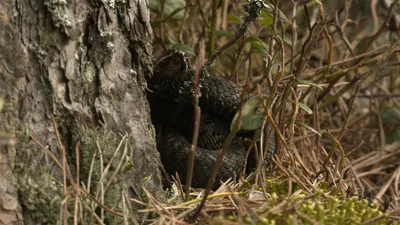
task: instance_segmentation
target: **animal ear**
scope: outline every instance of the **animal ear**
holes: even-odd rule
[[[188,58],[186,54],[184,52],[176,50],[171,50],[166,54],[161,57],[155,64],[154,69],[154,75],[157,76],[161,76],[167,78],[177,77],[181,75],[186,73],[188,69]]]

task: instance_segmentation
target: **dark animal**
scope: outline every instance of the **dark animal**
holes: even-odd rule
[[[194,124],[193,101],[193,88],[194,72],[188,68],[186,56],[182,52],[174,51],[158,60],[155,65],[154,74],[148,81],[149,92],[148,97],[150,103],[152,120],[157,129],[157,147],[160,152],[162,162],[166,171],[173,175],[177,172],[184,183],[186,178],[188,155],[191,145]],[[240,99],[243,89],[234,83],[226,80],[221,77],[211,76],[205,76],[200,78],[200,92],[199,105],[201,109],[201,119],[198,142],[195,158],[192,183],[192,187],[205,187],[223,143],[229,134],[231,121],[240,107]],[[216,178],[217,183],[228,179],[241,172],[245,161],[246,150],[241,140],[237,136],[232,142],[227,153],[224,157]],[[269,149],[275,149],[274,141]]]

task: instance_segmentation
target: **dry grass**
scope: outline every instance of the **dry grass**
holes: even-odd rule
[[[158,218],[150,221],[156,224],[187,223],[195,215],[200,223],[221,223],[217,216],[223,215],[223,223],[234,224],[258,222],[274,218],[279,225],[285,222],[282,214],[291,213],[305,223],[319,223],[306,215],[295,211],[296,206],[321,193],[326,197],[332,196],[344,201],[355,196],[371,200],[387,209],[389,215],[398,217],[399,209],[400,148],[398,131],[400,126],[399,120],[400,46],[396,36],[400,31],[389,26],[393,14],[397,16],[400,7],[397,1],[386,7],[372,1],[367,11],[351,1],[337,2],[324,2],[320,6],[315,0],[305,5],[296,1],[274,1],[259,20],[248,26],[247,32],[217,58],[211,70],[243,85],[248,79],[252,80],[249,90],[254,94],[268,94],[267,102],[273,105],[264,105],[264,112],[271,115],[267,120],[276,124],[280,145],[274,169],[266,174],[265,165],[261,165],[249,181],[241,178],[236,182],[226,183],[217,191],[212,194],[199,215],[195,214],[203,192],[192,192],[190,201],[164,205],[142,203],[147,206],[142,212],[156,212]],[[169,48],[178,49],[194,54],[192,62],[205,61],[199,55],[202,39],[207,43],[206,53],[208,57],[235,37],[239,26],[237,19],[244,15],[241,1],[224,1],[213,11],[215,1],[198,1],[179,8],[180,17],[174,19],[161,10],[170,7],[171,1],[167,1],[153,12],[153,21],[165,21],[161,23],[154,23],[156,54],[160,54]],[[183,188],[176,192],[184,199]],[[277,195],[276,202],[271,203],[272,195]],[[372,22],[365,22],[367,16],[372,16]],[[210,37],[214,37],[216,42],[210,42]],[[212,33],[221,35],[216,38]],[[236,218],[229,220],[229,215]],[[384,217],[379,215],[375,219]]]
[[[168,203],[160,203],[146,188],[144,200],[126,199],[124,212],[115,212],[103,204],[103,197],[114,175],[99,183],[96,194],[89,194],[86,188],[81,186],[80,177],[73,177],[66,161],[64,148],[59,139],[62,161],[52,157],[64,173],[64,203],[60,208],[60,220],[67,224],[68,211],[66,202],[73,200],[73,224],[85,223],[81,211],[89,213],[98,224],[104,224],[104,212],[124,218],[125,224],[186,224],[192,222],[203,224],[285,224],[290,222],[301,224],[339,224],[339,218],[354,219],[358,213],[365,216],[355,224],[369,224],[398,220],[400,212],[399,186],[400,174],[400,143],[394,140],[400,140],[400,123],[400,46],[396,36],[400,31],[388,26],[392,13],[398,15],[400,4],[396,1],[386,8],[371,1],[371,5],[365,6],[373,19],[371,23],[366,22],[364,9],[348,0],[341,4],[331,1],[320,6],[316,0],[304,5],[297,1],[275,1],[261,15],[261,19],[247,25],[245,35],[239,35],[235,41],[216,58],[212,71],[247,87],[252,94],[263,96],[265,104],[261,106],[267,122],[273,124],[279,140],[278,150],[272,170],[266,170],[267,165],[259,163],[257,170],[248,177],[240,176],[236,179],[226,182],[215,192],[207,194],[204,206],[199,207],[207,191],[190,189],[189,200],[185,201],[185,192],[180,182],[175,181],[175,189],[170,192]],[[238,18],[244,17],[242,1],[198,1],[180,1],[184,4],[180,7],[177,0],[157,2],[152,15],[155,37],[154,51],[157,56],[170,47],[196,54],[191,59],[194,65],[198,62],[204,62],[236,36],[240,22]],[[143,207],[137,211],[138,218],[129,216],[129,202]],[[167,4],[176,5],[176,18],[165,11]],[[362,201],[355,203],[353,199],[364,199],[375,202],[376,207]],[[261,160],[266,146],[262,145],[257,148]],[[108,171],[107,167],[98,172],[105,178]],[[344,210],[355,210],[347,216],[341,214]],[[79,145],[75,152],[79,160]],[[67,190],[66,182],[73,185]],[[100,214],[92,213],[100,208]],[[77,172],[80,164],[77,160]],[[37,143],[42,144],[33,136]]]

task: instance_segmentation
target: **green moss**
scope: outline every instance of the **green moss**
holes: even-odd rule
[[[312,220],[326,225],[343,224],[361,224],[375,217],[382,215],[382,208],[383,207],[371,204],[365,199],[353,198],[343,199],[342,197],[334,196],[325,197],[322,191],[319,191],[314,198],[304,200],[305,195],[299,194],[288,198],[283,195],[278,196],[275,192],[267,195],[268,197],[265,204],[266,208],[257,212],[263,218],[255,217],[250,217],[247,215],[234,215],[218,216],[213,219],[218,223],[228,220],[240,223],[251,224],[297,224],[301,225],[306,224],[312,224]],[[270,210],[281,203],[286,201],[287,205],[280,205],[282,211],[278,213],[271,213]],[[388,217],[383,217],[382,219],[375,222],[374,224],[387,224],[390,222]],[[394,224],[400,224],[400,222],[398,222]]]
[[[58,221],[60,213],[60,206],[64,197],[62,190],[63,185],[53,178],[60,176],[60,170],[56,168],[52,162],[45,165],[43,165],[44,154],[43,150],[37,148],[30,144],[28,133],[24,131],[16,132],[18,143],[12,150],[18,149],[15,153],[15,166],[13,172],[19,192],[19,197],[23,207],[30,213],[24,213],[24,224],[54,224],[54,221]]]
[[[90,188],[88,191],[93,195],[99,192],[100,188],[99,182],[102,176],[104,176],[102,182],[103,188],[105,188],[108,182],[118,165],[121,159],[121,153],[123,152],[124,144],[118,149],[121,139],[115,134],[105,129],[107,128],[95,128],[91,129],[83,126],[79,128],[77,137],[79,137],[79,141],[81,145],[80,150],[80,171],[81,183],[84,183],[84,186],[88,188],[90,182]],[[110,185],[102,195],[104,196],[104,201],[107,207],[115,211],[122,212],[122,198],[121,194],[123,191],[121,185]],[[109,213],[105,212],[105,221],[112,221],[112,223],[117,224],[123,223],[122,218],[117,217]],[[132,166],[129,159],[124,159],[120,168],[120,172]],[[111,163],[106,174],[104,171],[112,159],[117,150],[117,154]],[[98,213],[101,209],[97,208],[96,212]],[[118,176],[112,179],[119,180]]]
[[[40,221],[40,224],[54,224],[54,221],[58,221],[60,213],[60,207],[62,200],[62,192],[61,185],[57,183],[53,180],[53,176],[48,170],[44,173],[38,175],[40,176],[33,177],[26,175],[20,177],[18,186],[21,200],[22,198],[23,206],[30,212],[24,216],[25,224],[36,224]]]
[[[378,206],[370,205],[367,200],[363,199],[352,198],[346,199],[341,199],[337,197],[332,196],[328,196],[327,198],[318,197],[313,199],[310,199],[300,204],[296,208],[297,212],[306,216],[311,219],[322,223],[323,224],[360,224],[374,217],[381,215],[382,213]],[[299,222],[300,220],[301,224],[311,224],[308,220],[293,213],[293,216],[287,220],[288,224],[294,217]],[[387,224],[387,217],[375,223],[378,224]]]
[[[267,178],[265,181],[265,183],[267,187],[268,192],[273,193],[277,193],[275,194],[282,196],[280,195],[285,195],[288,193],[288,189],[287,182],[276,182],[278,181],[271,179],[273,178]],[[297,189],[297,185],[294,185],[294,191],[298,190]]]
[[[119,141],[116,137],[116,135],[104,129],[89,129],[84,127],[80,127],[78,131],[78,135],[80,144],[80,169],[81,181],[89,185],[89,178],[90,176],[91,191],[95,191],[95,187],[97,187],[97,182],[100,180],[101,174],[105,167],[107,166],[114,154],[114,153],[118,147]],[[115,163],[111,167],[116,166]],[[118,160],[113,161],[117,162]]]

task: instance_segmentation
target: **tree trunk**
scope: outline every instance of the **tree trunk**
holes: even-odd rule
[[[149,114],[149,107],[145,96],[146,84],[145,77],[152,74],[151,42],[152,36],[146,0],[107,1],[91,0],[0,0],[0,97],[4,102],[0,120],[0,130],[16,136],[17,144],[0,148],[0,224],[71,224],[77,209],[79,221],[91,220],[93,216],[84,216],[92,210],[96,211],[100,219],[109,224],[120,224],[125,219],[130,223],[136,219],[133,215],[128,216],[127,210],[136,207],[129,204],[128,197],[142,196],[143,185],[158,198],[162,198],[159,155],[156,150],[154,131]]]

